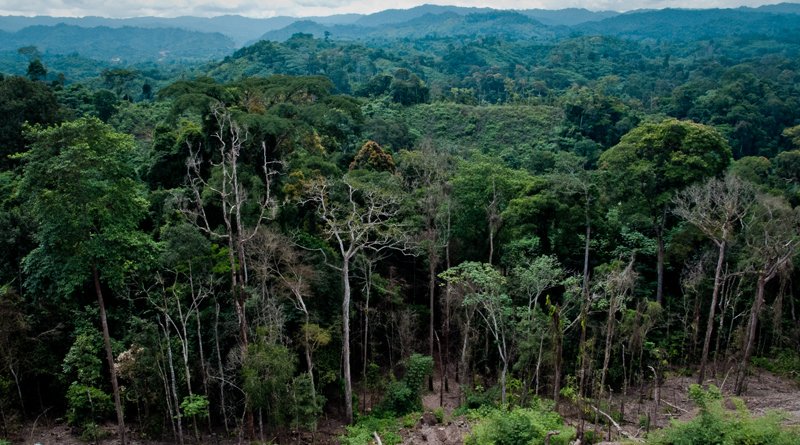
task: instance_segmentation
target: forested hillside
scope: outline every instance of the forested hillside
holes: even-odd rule
[[[517,12],[432,6],[295,23],[235,52],[233,40],[222,35],[170,29],[46,27],[26,28],[1,37],[0,114],[0,306],[0,443],[97,443],[402,443],[535,444],[620,439],[659,444],[798,444],[800,347],[800,94],[800,21],[792,4],[754,9],[639,11],[623,14],[578,10]],[[751,415],[736,396],[758,400],[767,381],[781,385],[788,412]],[[76,33],[86,37],[77,53],[66,46]],[[171,42],[165,62],[149,56]]]

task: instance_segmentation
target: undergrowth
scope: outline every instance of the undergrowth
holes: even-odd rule
[[[773,358],[761,357],[756,357],[752,359],[754,365],[784,377],[790,378],[797,382],[800,382],[800,352],[787,349],[783,349],[771,354]]]
[[[669,427],[654,433],[648,442],[653,445],[800,445],[800,429],[785,427],[780,423],[786,418],[776,410],[759,417],[753,417],[746,408],[741,400],[732,399],[736,409],[728,410],[723,407],[723,398],[718,388],[712,385],[706,392],[698,385],[691,385],[689,392],[691,398],[700,409],[699,415],[688,422],[675,422]]]
[[[564,424],[560,416],[545,402],[539,402],[528,408],[519,407],[508,410],[484,406],[474,410],[470,410],[465,414],[470,419],[477,420],[472,432],[465,440],[465,445],[535,445],[544,444],[549,432],[558,433],[551,436],[550,445],[567,445],[575,436],[575,429]]]

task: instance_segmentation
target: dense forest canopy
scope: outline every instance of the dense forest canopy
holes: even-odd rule
[[[690,390],[699,418],[647,437],[652,443],[704,443],[724,437],[731,443],[795,444],[799,433],[772,417],[752,421],[744,411],[730,417],[713,382],[746,396],[755,365],[796,379],[800,358],[800,293],[797,273],[800,221],[800,6],[786,4],[760,8],[613,12],[520,10],[426,6],[367,15],[293,20],[240,18],[53,22],[52,18],[0,17],[0,214],[0,444],[19,437],[41,418],[61,419],[84,441],[107,437],[207,443],[212,432],[231,441],[326,442],[314,433],[331,419],[349,426],[342,443],[400,442],[398,417],[428,409],[420,397],[435,388],[441,405],[448,394],[476,424],[467,443],[566,443],[576,437],[591,443],[607,428],[625,436],[624,425],[658,426],[659,389],[669,375],[686,374],[705,386]],[[635,415],[610,397],[635,393],[654,401],[655,411]],[[566,427],[559,415],[581,419]]]

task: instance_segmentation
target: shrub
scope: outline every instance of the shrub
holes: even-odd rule
[[[498,385],[485,390],[482,386],[478,386],[473,389],[465,388],[465,400],[467,409],[477,409],[484,406],[493,407],[500,396],[500,389]]]
[[[83,385],[73,382],[68,389],[66,396],[68,405],[67,420],[70,425],[79,427],[84,429],[94,423],[104,420],[113,413],[114,406],[110,395],[95,387]]]
[[[417,354],[413,354],[408,360],[406,364],[406,374],[402,380],[391,382],[387,387],[383,400],[380,405],[376,410],[379,413],[398,415],[403,415],[414,411],[418,411],[422,408],[421,391],[426,378],[433,371],[433,361],[431,357]]]
[[[783,427],[781,423],[785,417],[775,411],[758,418],[752,417],[740,400],[734,399],[737,410],[726,410],[722,404],[722,396],[719,390],[712,385],[706,392],[698,385],[692,385],[689,391],[691,399],[699,406],[700,412],[697,417],[687,422],[674,422],[670,427],[655,433],[649,443],[656,445],[689,445],[712,444],[737,445],[800,445],[800,431]]]
[[[443,423],[445,415],[444,409],[441,407],[437,407],[433,409],[433,414],[439,424]]]
[[[398,432],[401,427],[399,420],[394,418],[388,417],[367,416],[359,419],[356,425],[346,426],[346,434],[339,438],[342,445],[368,445],[374,443],[373,432],[377,433],[380,437],[384,445],[394,445],[400,443],[402,439]]]
[[[209,413],[209,402],[206,396],[199,395],[193,394],[195,395],[188,396],[184,398],[180,406],[184,416],[189,417],[193,417],[197,416],[204,419],[208,417]]]
[[[755,365],[762,368],[779,375],[800,381],[800,353],[792,350],[784,349],[772,354],[774,358],[756,357],[752,360]]]
[[[510,411],[500,410],[494,410],[490,413],[474,427],[473,432],[465,441],[465,445],[536,445],[544,443],[547,433],[551,431],[559,431],[559,434],[552,436],[550,443],[554,445],[566,445],[575,436],[575,430],[564,425],[559,415],[555,412],[537,408],[516,408]]]
[[[293,379],[291,387],[291,399],[292,401],[290,409],[291,413],[292,425],[296,427],[306,427],[315,430],[318,417],[322,414],[322,409],[325,402],[325,397],[319,394],[312,393],[312,386],[311,375],[304,373]]]

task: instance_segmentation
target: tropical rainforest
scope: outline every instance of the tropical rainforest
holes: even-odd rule
[[[38,425],[68,428],[54,443],[113,441],[117,443],[399,443],[420,422],[467,425],[458,439],[425,438],[433,443],[505,444],[591,443],[611,438],[662,444],[800,444],[800,410],[755,416],[742,401],[765,372],[796,387],[800,370],[800,151],[800,6],[784,4],[759,8],[635,11],[624,14],[581,10],[521,11],[426,6],[367,15],[264,22],[234,18],[105,22],[100,19],[0,18],[0,383],[0,444],[30,442]],[[660,389],[682,377],[683,407]],[[692,411],[692,419],[669,423],[664,415]]]

